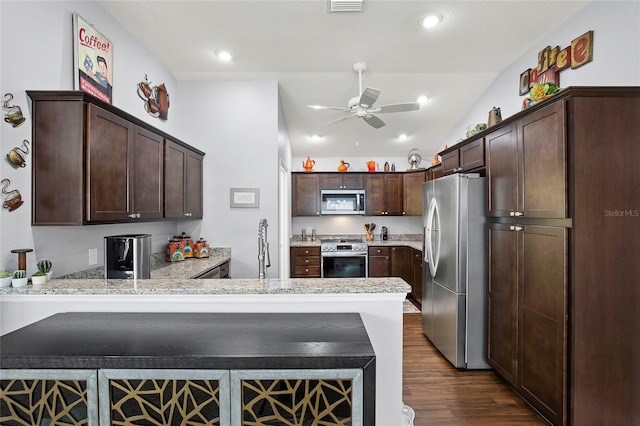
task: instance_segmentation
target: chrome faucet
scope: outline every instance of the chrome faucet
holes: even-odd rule
[[[267,240],[267,228],[268,226],[266,218],[260,220],[258,228],[258,251],[259,273],[259,279],[263,279],[267,278],[267,272],[266,268],[270,267],[269,244]]]

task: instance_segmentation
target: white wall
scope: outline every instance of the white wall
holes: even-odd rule
[[[14,212],[0,208],[0,269],[13,270],[17,268],[17,256],[9,251],[18,248],[31,248],[35,251],[27,255],[28,273],[36,272],[35,261],[46,257],[54,260],[54,275],[60,275],[89,268],[88,248],[99,248],[98,260],[102,263],[103,236],[132,232],[151,233],[154,252],[161,249],[168,236],[176,233],[176,222],[74,227],[31,227],[31,155],[26,156],[27,167],[15,170],[4,158],[6,153],[24,139],[31,141],[30,111],[25,90],[73,90],[73,50],[72,13],[77,12],[110,40],[114,46],[113,75],[113,105],[179,138],[179,124],[174,112],[180,109],[179,99],[173,96],[177,89],[175,79],[134,40],[95,2],[39,1],[0,1],[0,43],[1,49],[0,78],[0,94],[11,92],[14,96],[14,103],[21,107],[27,120],[18,129],[0,121],[0,153],[3,158],[0,162],[0,176],[11,180],[10,189],[19,189],[25,203]],[[153,118],[144,111],[142,100],[136,95],[136,84],[144,79],[145,73],[154,84],[165,83],[172,101],[167,122]],[[65,191],[61,181],[60,190]]]
[[[560,28],[543,39],[537,47],[528,52],[506,69],[502,71],[452,133],[442,142],[441,147],[454,145],[459,139],[464,137],[467,125],[487,122],[488,113],[494,105],[500,108],[503,119],[520,111],[522,100],[526,97],[518,95],[519,75],[527,69],[537,67],[538,52],[548,45],[563,48],[570,45],[571,41],[590,30],[594,30],[593,43],[593,61],[575,69],[566,69],[560,72],[560,86],[640,86],[640,1],[592,1],[569,20]],[[536,21],[530,19],[523,22],[523,30],[534,31],[530,24]]]
[[[233,278],[258,278],[257,241],[258,224],[261,218],[266,218],[269,224],[268,233],[272,266],[268,271],[269,277],[278,277],[279,203],[278,199],[279,151],[278,88],[277,82],[254,82],[235,81],[231,82],[179,82],[181,104],[180,119],[190,124],[185,130],[185,140],[207,153],[204,163],[204,216],[199,231],[208,241],[210,245],[230,247],[232,253],[231,274]],[[260,208],[230,208],[230,188],[260,188]]]

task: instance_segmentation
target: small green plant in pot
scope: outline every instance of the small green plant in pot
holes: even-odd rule
[[[47,280],[51,279],[52,271],[52,264],[51,260],[47,259],[43,259],[38,262],[37,261],[37,266],[38,270],[46,275]]]
[[[15,287],[22,287],[26,285],[28,280],[26,274],[26,270],[17,270],[13,272],[12,279],[12,286]]]
[[[4,270],[0,270],[0,287],[7,287],[11,285],[12,278],[12,274],[9,272]]]
[[[35,273],[34,273],[31,278],[32,284],[36,285],[45,284],[47,280],[47,275],[45,272],[39,271]]]

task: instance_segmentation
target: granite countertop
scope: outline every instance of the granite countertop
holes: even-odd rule
[[[207,258],[189,258],[181,262],[157,264],[150,272],[151,279],[172,279],[195,278],[210,270],[219,266],[226,262],[230,261],[230,256],[227,254],[214,252]]]
[[[209,251],[210,255],[208,258],[189,258],[180,262],[171,263],[165,261],[163,252],[152,254],[150,258],[150,278],[155,279],[170,279],[195,278],[212,269],[221,265],[226,262],[231,260],[231,248],[227,247],[211,247]],[[57,277],[57,279],[104,279],[104,268],[101,266],[94,268],[72,273]]]
[[[405,246],[413,248],[422,251],[423,247],[422,241],[414,240],[376,240],[369,242],[363,241],[361,242],[366,242],[370,246],[391,246],[389,247]],[[290,240],[290,247],[320,247],[322,241],[318,238],[314,241]]]
[[[399,277],[377,278],[306,278],[284,279],[193,279],[188,278],[174,279],[111,280],[99,279],[54,279],[42,285],[29,285],[18,288],[8,287],[0,288],[0,296],[11,295],[236,295],[277,294],[354,294],[409,293],[411,286]]]

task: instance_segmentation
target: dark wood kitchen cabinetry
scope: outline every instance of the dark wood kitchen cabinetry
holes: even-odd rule
[[[400,216],[404,214],[403,205],[403,175],[400,173],[370,173],[365,176],[366,202],[366,210],[368,216],[385,215],[393,215]]]
[[[409,260],[410,260],[409,253],[410,255],[410,247],[400,246],[391,247],[391,267],[389,276],[394,277],[399,277],[411,284],[411,273]]]
[[[291,278],[320,278],[321,274],[321,264],[320,247],[291,247],[290,252],[290,258],[291,269],[290,274]]]
[[[637,303],[640,298],[638,258],[640,243],[636,230],[640,228],[640,170],[637,166],[640,150],[637,137],[640,132],[640,87],[576,87],[563,89],[559,94],[507,119],[483,133],[486,143],[486,173],[489,185],[488,362],[531,405],[553,425],[616,424],[635,424],[640,422],[640,377],[633,369],[637,361],[637,342],[627,331],[638,326]],[[602,173],[603,159],[612,166]]]
[[[500,217],[505,216],[535,218],[565,218],[567,214],[567,201],[565,119],[565,103],[556,102],[525,116],[509,125],[486,136],[488,165],[487,172],[489,196],[489,216]]]
[[[557,424],[563,422],[567,374],[566,362],[567,356],[567,328],[565,322],[567,314],[567,258],[568,230],[563,227],[516,225],[492,223],[489,227],[488,339],[487,361],[528,401],[548,419]]]
[[[461,172],[468,172],[478,170],[484,168],[485,164],[485,142],[483,137],[475,139],[470,139],[456,146],[452,147],[450,151],[446,151],[442,153],[442,170],[444,175]]]
[[[166,218],[176,218],[201,219],[203,212],[202,194],[203,190],[203,156],[183,146],[167,140],[165,144],[164,161],[165,178],[164,191],[164,214]]]
[[[370,246],[368,250],[368,277],[389,277],[391,269],[391,248],[389,247]]]
[[[403,210],[405,215],[410,216],[421,216],[423,207],[422,203],[423,199],[422,185],[426,180],[426,171],[422,170],[422,171],[407,172],[403,174]]]
[[[321,189],[364,189],[364,173],[336,172],[331,173],[321,173]]]
[[[320,175],[311,173],[292,173],[292,216],[313,216],[320,215],[320,199],[319,195],[320,181]]]
[[[414,300],[421,306],[422,300],[422,251],[410,247],[410,261],[411,275],[412,295]]]
[[[93,223],[119,222],[133,220],[161,219],[163,215],[163,137],[133,124],[125,119],[118,116],[95,105],[88,104],[88,128],[86,169],[88,177],[88,197],[89,203],[86,214],[86,222]]]
[[[26,91],[32,102],[32,138],[33,156],[32,179],[32,225],[76,225],[161,220],[164,213],[164,140],[170,139],[186,147],[187,145],[134,117],[83,92],[75,91]]]

